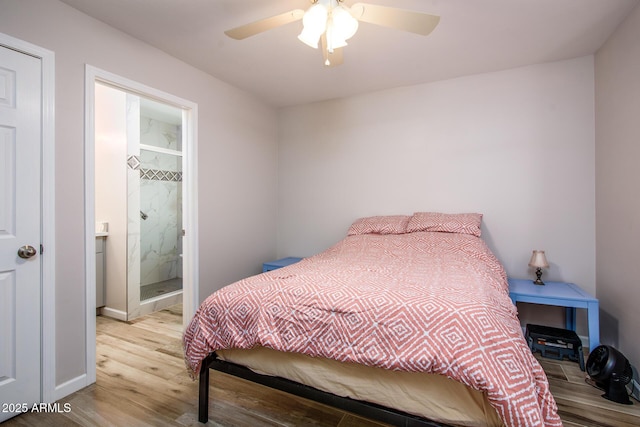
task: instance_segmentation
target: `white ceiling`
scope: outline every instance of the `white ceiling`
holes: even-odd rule
[[[223,32],[228,29],[294,9],[308,9],[311,0],[61,0],[66,4],[150,44],[226,82],[250,92],[271,105],[282,106],[301,104],[373,91],[581,56],[594,53],[640,0],[364,0],[364,2],[440,15],[441,21],[432,34],[426,37],[363,23],[344,51],[344,65],[332,68],[324,67],[321,52],[305,45],[297,39],[303,23],[297,22],[239,41],[228,38]],[[349,6],[360,0],[346,0],[345,4]]]

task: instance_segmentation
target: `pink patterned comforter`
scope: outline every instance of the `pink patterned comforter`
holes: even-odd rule
[[[215,292],[202,303],[184,335],[185,358],[192,372],[197,374],[202,359],[215,350],[229,348],[250,348],[258,346],[395,370],[441,374],[484,392],[506,426],[562,426],[544,371],[532,355],[523,337],[516,311],[508,295],[508,287],[503,267],[480,238],[465,234],[429,232],[393,235],[370,234],[349,236],[328,250],[291,266],[244,279]]]

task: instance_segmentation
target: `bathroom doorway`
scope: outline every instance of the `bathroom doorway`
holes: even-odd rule
[[[96,308],[100,314],[122,320],[131,320],[182,302],[183,285],[182,216],[183,172],[182,109],[138,94],[129,92],[99,81],[95,85],[95,206],[96,228],[96,282],[104,286],[96,286]]]
[[[198,303],[197,287],[198,268],[196,127],[197,123],[197,104],[87,65],[86,71],[85,216],[86,220],[87,320],[88,366],[95,367],[95,316],[99,313],[125,322],[182,302],[183,325],[191,319]],[[95,381],[95,369],[91,369],[90,380]]]
[[[183,108],[116,86],[109,82],[96,81],[94,89],[95,209],[96,237],[96,283],[105,285],[96,287],[96,307],[98,313],[121,320],[130,320],[182,302],[184,284],[183,269],[183,211],[184,176],[183,135]]]

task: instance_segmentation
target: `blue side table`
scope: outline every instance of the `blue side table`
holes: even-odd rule
[[[510,296],[514,304],[519,301],[523,302],[565,307],[566,324],[566,328],[575,332],[576,322],[576,308],[587,308],[590,351],[599,345],[599,301],[576,285],[571,283],[559,282],[545,282],[545,285],[535,285],[532,280],[516,279],[508,278]]]
[[[263,273],[269,271],[278,269],[299,262],[303,258],[295,257],[288,257],[280,259],[274,261],[263,263]]]

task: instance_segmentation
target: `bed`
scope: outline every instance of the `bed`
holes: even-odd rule
[[[509,297],[505,270],[480,237],[481,214],[449,214],[420,212],[414,214],[359,218],[351,226],[346,237],[330,249],[287,267],[253,276],[220,289],[203,302],[186,329],[183,340],[187,365],[193,377],[200,376],[200,421],[207,422],[209,368],[216,369],[398,425],[531,426],[562,426],[545,373],[525,343],[515,307]]]

